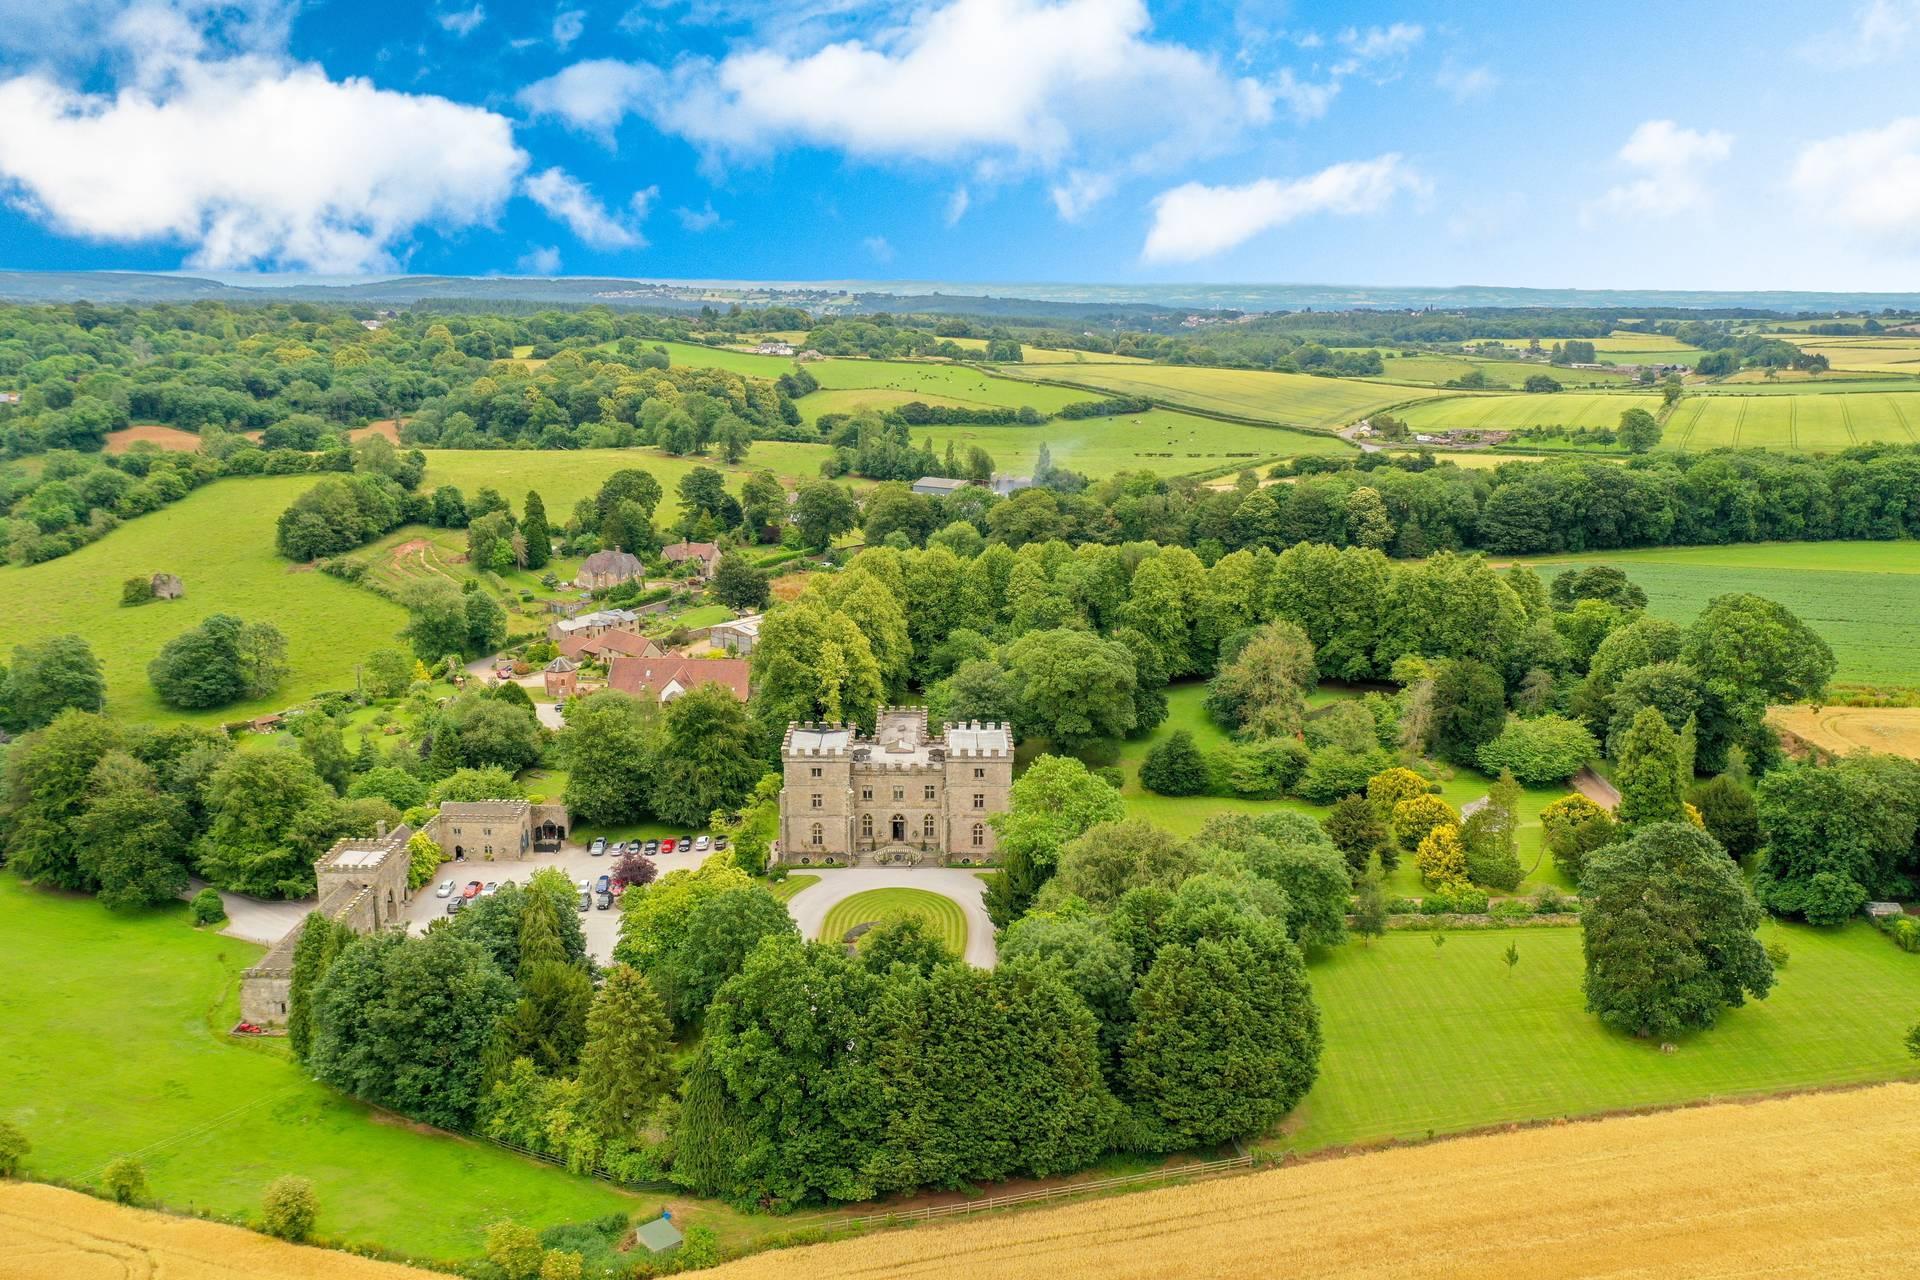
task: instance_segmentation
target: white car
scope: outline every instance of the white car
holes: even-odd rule
[[[448,880],[441,883],[436,890],[436,896],[443,899],[451,897],[455,893],[456,886],[454,880]]]
[[[695,852],[705,852],[710,848],[711,840],[709,836],[704,834],[697,837],[694,843]]]

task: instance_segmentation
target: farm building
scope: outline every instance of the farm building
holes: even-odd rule
[[[642,562],[630,553],[616,548],[596,552],[585,558],[575,580],[575,585],[586,590],[598,590],[611,587],[641,577],[645,571]]]
[[[639,621],[639,613],[624,609],[607,609],[560,619],[548,624],[547,639],[563,645],[569,639],[589,639],[617,630],[629,629]]]
[[[669,652],[656,641],[626,629],[615,629],[592,635],[573,635],[562,639],[558,645],[561,655],[577,662],[584,661],[608,662],[616,653],[637,657],[664,657]]]
[[[658,659],[615,655],[609,664],[608,687],[636,696],[650,696],[665,704],[673,701],[703,684],[718,684],[728,689],[737,700],[746,701],[750,687],[749,662],[738,658],[713,659],[670,655]]]
[[[910,486],[913,493],[932,496],[945,496],[950,495],[968,486],[969,482],[963,479],[930,476],[918,479]]]
[[[750,656],[757,641],[764,614],[756,613],[715,625],[709,629],[709,642],[715,647],[739,657]]]

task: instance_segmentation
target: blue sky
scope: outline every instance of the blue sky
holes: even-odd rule
[[[1088,0],[940,0],[926,4],[807,0],[558,0],[0,0],[0,268],[614,275],[676,278],[1536,285],[1605,288],[1920,289],[1920,108],[1911,101],[1911,69],[1920,62],[1920,0],[1589,5]]]

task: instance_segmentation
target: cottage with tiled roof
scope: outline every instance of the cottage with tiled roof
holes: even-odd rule
[[[629,552],[617,548],[595,552],[585,558],[575,580],[575,585],[586,590],[600,590],[642,577],[645,567],[638,558]]]
[[[749,695],[749,662],[739,658],[716,659],[671,655],[661,658],[642,658],[614,655],[609,670],[609,687],[635,696],[656,698],[662,704],[672,702],[702,684],[718,684],[726,688],[739,701],[745,702]]]

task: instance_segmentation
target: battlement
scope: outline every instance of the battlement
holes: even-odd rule
[[[810,722],[791,722],[782,738],[782,758],[833,758],[846,756],[854,745],[855,732],[852,727],[836,723],[830,724]]]
[[[949,757],[965,759],[1011,759],[1014,753],[1012,729],[1010,725],[994,722],[983,723],[977,720],[966,723],[943,723],[941,737]]]

